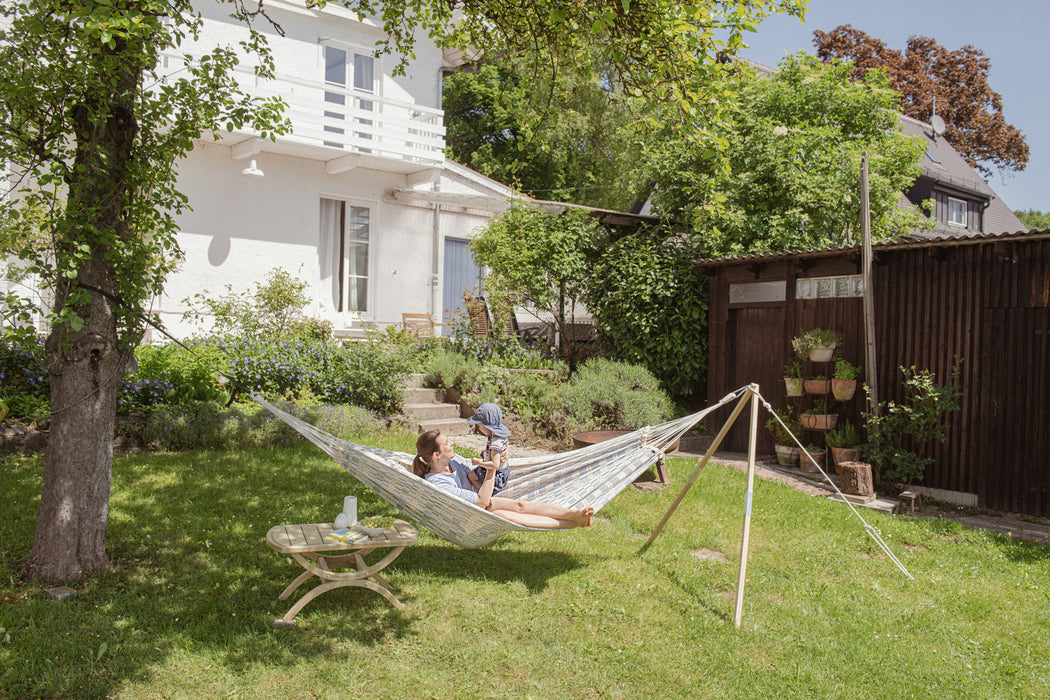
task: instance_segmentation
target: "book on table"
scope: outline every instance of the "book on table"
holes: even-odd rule
[[[368,536],[364,533],[348,528],[339,528],[329,533],[328,536],[345,543],[355,544],[367,540]]]

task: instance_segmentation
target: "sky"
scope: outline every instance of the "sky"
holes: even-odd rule
[[[928,36],[950,51],[969,44],[982,51],[990,61],[989,85],[1001,95],[1005,120],[1022,131],[1030,148],[1030,161],[1022,172],[994,172],[987,182],[1011,209],[1050,211],[1050,51],[1045,43],[1050,22],[1050,0],[810,0],[804,26],[796,17],[772,16],[763,21],[757,32],[744,37],[751,48],[740,51],[740,56],[773,67],[786,55],[797,52],[816,53],[812,41],[814,30],[828,31],[846,23],[884,42],[888,48],[904,52],[909,36]]]

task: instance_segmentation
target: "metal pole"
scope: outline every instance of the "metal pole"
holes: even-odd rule
[[[870,220],[870,208],[868,182],[868,166],[867,155],[863,154],[861,165],[861,207],[863,239],[862,244],[862,278],[866,344],[865,349],[865,377],[869,390],[869,410],[876,411],[878,404],[876,356],[873,287],[872,282],[872,258]]]
[[[698,464],[696,468],[648,540],[642,547],[640,551],[644,552],[655,540],[667,522],[712,456],[717,449],[743,409],[749,397],[749,393],[745,393],[742,397]],[[750,385],[749,391],[754,385]]]
[[[758,385],[752,384],[749,388],[751,392],[751,415],[748,457],[748,465],[742,539],[734,617],[734,625],[738,630],[741,626],[743,599],[745,586],[753,495],[753,489],[755,469],[757,432],[759,405]]]

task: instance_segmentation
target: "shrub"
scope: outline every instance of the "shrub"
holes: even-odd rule
[[[213,342],[190,343],[187,349],[175,343],[161,346],[145,345],[136,348],[135,355],[138,366],[134,373],[125,378],[118,399],[118,411],[123,412],[150,410],[158,404],[179,404],[211,401],[225,403],[228,398],[228,392],[219,382],[217,370],[225,366],[225,356]]]
[[[582,424],[605,429],[633,429],[662,422],[672,415],[671,401],[651,372],[643,367],[613,361],[602,358],[595,358],[590,360],[569,380],[559,398],[566,412]]]
[[[156,405],[146,418],[142,431],[142,438],[151,448],[178,451],[200,448],[231,448],[247,445],[248,421],[242,412],[234,408],[225,408],[218,404],[210,402],[198,402],[179,405]]]
[[[32,422],[43,420],[50,415],[50,388],[49,379],[43,360],[44,355],[43,338],[33,335],[23,335],[0,340],[0,396],[7,409],[8,418]]]
[[[776,445],[793,446],[797,438],[803,434],[804,428],[792,405],[773,411],[780,420],[772,416],[766,421],[765,426],[773,438]]]

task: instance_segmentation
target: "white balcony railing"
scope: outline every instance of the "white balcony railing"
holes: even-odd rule
[[[424,166],[436,166],[442,164],[445,132],[442,110],[390,99],[341,86],[279,74],[272,80],[259,80],[249,68],[238,67],[236,77],[242,90],[251,95],[262,97],[279,97],[288,105],[284,115],[291,121],[292,132],[277,138],[286,142],[337,149],[347,152],[414,163]],[[170,54],[164,56],[162,71],[173,76],[185,65],[182,57]]]

